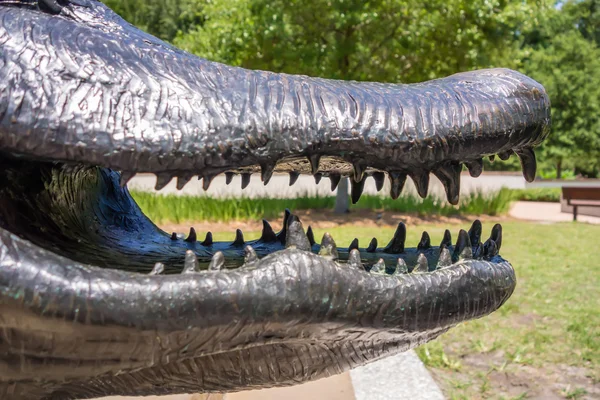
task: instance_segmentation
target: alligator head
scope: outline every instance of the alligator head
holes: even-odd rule
[[[266,221],[261,239],[246,242],[240,231],[234,243],[214,242],[210,233],[200,242],[192,230],[186,239],[163,232],[144,216],[127,191],[126,183],[136,172],[156,173],[158,190],[175,177],[179,188],[198,175],[206,188],[217,174],[241,174],[243,186],[258,172],[266,185],[274,171],[329,177],[334,189],[341,176],[352,176],[352,200],[357,200],[368,176],[381,187],[386,174],[391,183],[391,197],[398,197],[408,176],[414,181],[421,196],[426,196],[430,172],[442,180],[451,203],[458,203],[460,171],[465,164],[474,177],[482,172],[482,156],[518,154],[527,180],[535,177],[534,147],[549,134],[549,99],[541,85],[517,72],[501,69],[468,72],[416,85],[347,82],[240,69],[196,58],[134,28],[96,0],[0,1],[0,343],[0,397],[18,399],[72,399],[114,394],[136,395],[237,390],[298,383],[335,374],[376,359],[401,352],[432,339],[460,322],[489,314],[505,302],[516,286],[512,265],[500,257],[501,229],[498,225],[482,244],[482,225],[476,220],[469,232],[461,231],[454,245],[448,231],[439,247],[433,246],[426,232],[417,248],[405,248],[405,227],[401,224],[388,246],[339,247],[328,234],[318,244],[297,218],[287,212],[282,232],[276,233]]]

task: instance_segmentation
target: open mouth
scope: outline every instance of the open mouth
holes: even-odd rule
[[[452,236],[448,230],[437,247],[426,232],[413,248],[405,243],[406,227],[400,223],[393,238],[376,238],[367,245],[337,243],[329,234],[317,239],[293,214],[286,211],[282,230],[276,233],[266,220],[260,239],[248,241],[239,230],[233,242],[216,242],[210,233],[191,231],[184,237],[162,231],[144,215],[129,194],[126,184],[137,173],[155,173],[159,190],[175,178],[179,189],[197,176],[207,189],[214,176],[241,174],[244,188],[255,173],[267,184],[274,172],[289,172],[292,183],[301,173],[331,180],[333,190],[343,175],[351,177],[353,202],[359,200],[366,179],[374,179],[379,189],[388,178],[393,199],[400,195],[406,179],[413,180],[421,197],[426,197],[430,173],[441,180],[450,203],[458,204],[462,166],[474,176],[482,174],[482,156],[519,156],[526,180],[535,178],[535,147],[549,134],[549,101],[542,85],[519,73],[503,69],[469,72],[416,85],[345,82],[237,69],[195,58],[133,28],[100,3],[91,0],[51,3],[59,12],[0,6],[0,43],[5,62],[0,65],[0,303],[1,313],[0,393],[8,388],[23,398],[86,398],[108,394],[153,394],[227,390],[292,384],[329,375],[430,341],[457,323],[489,314],[507,301],[515,286],[514,270],[499,254],[503,232],[498,224],[484,237],[480,221]]]

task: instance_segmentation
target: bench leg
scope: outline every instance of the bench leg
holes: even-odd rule
[[[575,205],[573,207],[573,221],[577,221],[578,207],[579,206]]]

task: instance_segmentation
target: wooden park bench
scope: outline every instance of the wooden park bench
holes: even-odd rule
[[[576,221],[578,213],[578,206],[593,207],[600,207],[600,187],[580,187],[562,186],[562,197],[566,200],[568,205],[573,207],[573,220]]]

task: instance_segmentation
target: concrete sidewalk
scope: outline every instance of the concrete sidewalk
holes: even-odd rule
[[[520,201],[513,204],[509,213],[511,217],[523,220],[534,221],[544,223],[567,222],[571,222],[573,218],[572,214],[561,212],[561,203],[539,202],[528,202]],[[578,222],[581,222],[595,224],[600,224],[600,217],[594,217],[579,214],[578,217]]]

